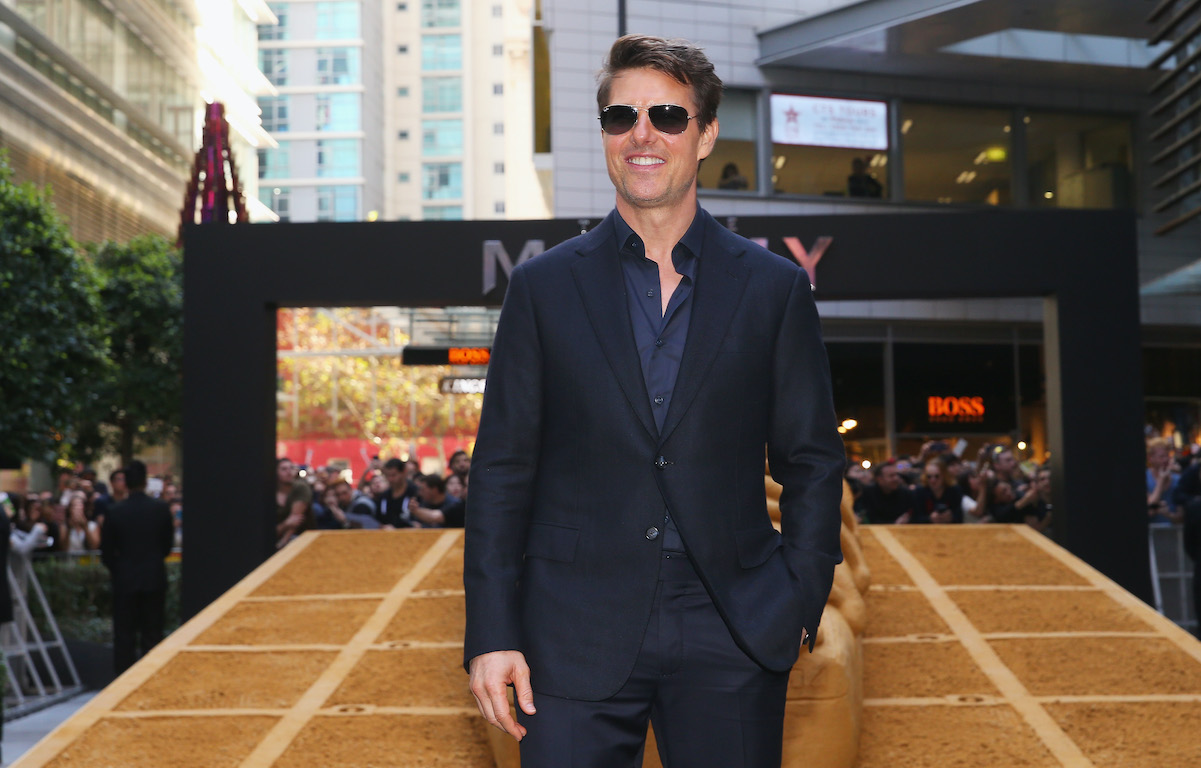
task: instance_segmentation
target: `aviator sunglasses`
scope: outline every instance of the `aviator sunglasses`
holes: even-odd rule
[[[637,123],[639,111],[645,111],[655,129],[666,134],[677,135],[687,130],[688,122],[696,116],[688,114],[686,108],[672,104],[660,104],[647,107],[637,107],[632,105],[614,104],[602,109],[598,118],[603,132],[614,136],[621,135],[632,129]]]

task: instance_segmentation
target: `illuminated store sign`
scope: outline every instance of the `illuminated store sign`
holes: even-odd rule
[[[986,410],[983,397],[953,396],[944,397],[940,396],[931,396],[927,398],[929,422],[934,423],[980,423],[984,421]]]
[[[406,346],[402,352],[402,365],[487,365],[490,360],[490,347],[436,347]]]
[[[770,98],[772,142],[781,144],[877,150],[888,150],[887,104],[883,102],[798,96],[773,93]]]

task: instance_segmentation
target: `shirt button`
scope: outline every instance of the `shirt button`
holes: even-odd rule
[[[655,295],[655,291],[653,290],[648,290],[646,294],[648,298],[653,298]]]
[[[653,526],[646,529],[645,534],[645,539],[654,541],[659,535],[659,529]]]
[[[656,347],[662,347],[665,343],[663,339],[659,338],[654,342]]]
[[[664,396],[659,395],[654,398],[654,405],[662,405],[664,401]]]

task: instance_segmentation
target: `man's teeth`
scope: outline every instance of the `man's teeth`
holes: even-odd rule
[[[658,158],[644,157],[633,157],[628,159],[630,163],[638,165],[651,165],[662,164],[664,161]]]

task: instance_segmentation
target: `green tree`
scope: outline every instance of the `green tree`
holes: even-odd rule
[[[102,331],[97,273],[79,252],[45,191],[30,183],[16,184],[5,154],[0,153],[0,456],[10,462],[29,457],[46,460],[60,450],[74,423],[96,403],[95,383],[106,376],[106,337]]]
[[[124,465],[131,461],[137,444],[147,445],[178,438],[182,396],[183,308],[182,260],[179,252],[160,235],[141,235],[124,244],[109,242],[88,248],[101,279],[100,300],[110,349],[111,371],[98,385],[98,405],[92,418],[79,427],[80,446],[100,445],[119,454]]]

